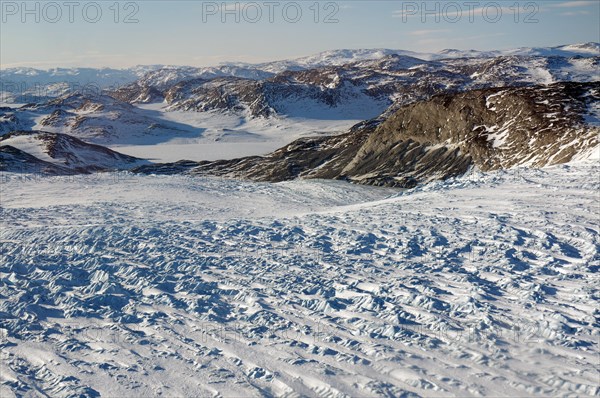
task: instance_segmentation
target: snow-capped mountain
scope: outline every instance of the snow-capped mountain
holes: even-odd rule
[[[0,137],[0,170],[5,171],[27,173],[37,172],[55,174],[64,174],[87,173],[98,171],[129,169],[147,163],[143,160],[116,152],[102,146],[90,144],[68,135],[38,131],[15,131]]]
[[[188,134],[193,128],[189,126],[163,120],[153,113],[139,109],[132,105],[104,94],[94,95],[86,95],[79,93],[69,93],[42,103],[25,105],[17,108],[5,107],[0,109],[0,133],[5,133],[16,130],[37,129],[51,132],[68,134],[91,143],[106,145],[125,142],[130,143],[141,142],[145,143],[156,142],[175,136]]]
[[[30,68],[8,68],[0,70],[0,103],[20,103],[39,102],[74,92],[81,92],[91,95],[98,95],[103,89],[114,88],[133,82],[153,70],[160,68],[160,66],[139,66],[128,69],[96,68],[57,68],[46,70]]]
[[[328,51],[300,58],[255,64],[241,63],[226,63],[212,67],[166,66],[159,65],[139,66],[127,69],[59,68],[44,70],[29,68],[5,68],[0,73],[0,102],[24,103],[41,101],[75,91],[88,90],[115,89],[120,86],[133,83],[141,79],[142,87],[155,87],[161,90],[185,80],[198,79],[209,79],[228,76],[256,80],[263,80],[283,72],[337,66],[358,62],[374,61],[389,57],[407,57],[427,61],[469,58],[491,58],[517,56],[524,57],[561,57],[565,58],[596,57],[600,56],[600,44],[592,42],[551,47],[524,48],[495,51],[461,50],[449,49],[434,53],[428,53],[388,49],[349,49]]]
[[[285,121],[350,121],[371,120],[365,124],[370,128],[351,130],[371,131],[378,124],[389,122],[398,111],[412,104],[424,104],[439,94],[484,93],[483,89],[512,88],[546,85],[552,93],[560,90],[561,82],[600,82],[600,57],[597,53],[598,43],[588,44],[494,52],[462,52],[447,50],[434,56],[387,50],[339,50],[288,62],[282,69],[260,65],[224,65],[212,68],[162,67],[134,70],[140,77],[134,82],[98,93],[69,92],[56,98],[19,107],[0,107],[0,132],[6,133],[17,130],[41,130],[69,135],[97,145],[142,145],[149,147],[172,140],[197,140],[206,132],[205,140],[233,142],[238,131],[243,140],[272,140],[238,127],[251,120],[263,120],[284,136],[294,124]],[[512,119],[491,119],[488,109],[473,106],[477,118],[486,118],[486,133],[505,130]],[[463,146],[456,170],[438,175],[444,177],[461,172],[472,164],[486,169],[481,156],[472,162],[464,157],[473,155]],[[407,165],[401,162],[377,172],[369,183],[379,184],[381,177],[393,185],[397,169]],[[552,117],[524,122],[529,135],[554,126]],[[268,179],[291,178],[309,173],[312,177],[311,165],[304,164],[283,177],[267,177],[261,171],[255,177]],[[575,106],[561,113],[561,118],[575,126],[585,112]],[[313,176],[348,177],[368,182],[365,169],[359,174],[328,173],[324,167]],[[208,133],[206,125],[216,116],[231,117],[231,123]],[[293,138],[306,137],[324,131],[337,134],[344,131],[327,128],[323,130],[303,130]],[[526,163],[528,154],[522,153],[523,159],[507,160],[505,153],[501,157],[502,167]],[[419,170],[404,175],[410,179],[400,184],[412,184],[414,180],[427,180]],[[278,138],[278,145],[265,150],[243,154],[265,154],[293,139]],[[345,146],[358,150],[363,136],[351,136],[352,143]],[[555,145],[567,145],[574,136],[565,133]],[[597,96],[590,94],[587,108],[597,109]],[[134,147],[136,156],[151,157]],[[542,96],[543,88],[537,86],[535,96]],[[339,143],[328,142],[326,147],[336,148]],[[195,154],[192,160],[202,160],[202,154]],[[447,129],[440,118],[438,129]],[[544,147],[553,156],[556,148]],[[555,161],[546,159],[538,163],[550,164]],[[276,176],[281,172],[276,168],[270,172]],[[458,115],[449,113],[445,118],[452,119]],[[591,141],[583,140],[580,145],[590,145]],[[525,113],[530,114],[532,107],[526,106]],[[551,108],[541,110],[551,116]],[[517,117],[511,109],[506,115]],[[283,160],[289,156],[284,150]],[[455,136],[453,145],[459,144]]]
[[[110,93],[115,97],[127,102],[138,103],[167,102],[169,110],[178,110],[202,112],[214,110],[238,113],[248,117],[291,116],[322,118],[344,118],[367,119],[379,115],[389,107],[393,109],[416,100],[426,99],[440,92],[512,85],[548,84],[560,81],[591,81],[600,80],[600,57],[568,57],[516,55],[487,58],[464,58],[427,61],[404,55],[391,54],[374,60],[370,59],[336,66],[325,66],[284,72],[262,79],[226,76],[215,78],[174,79],[178,82],[171,85],[155,84],[157,72]]]
[[[82,172],[61,166],[52,162],[44,161],[24,151],[9,145],[2,145],[0,148],[0,171],[14,173],[40,175],[73,175],[80,174]]]
[[[453,58],[493,58],[503,56],[538,56],[551,57],[555,56],[564,57],[600,57],[600,43],[591,42],[551,47],[524,47],[516,49],[484,51],[470,50],[447,49],[436,53],[388,49],[343,49],[326,51],[308,56],[292,59],[255,64],[254,67],[261,70],[276,73],[291,70],[298,70],[329,66],[338,66],[350,63],[380,59],[391,56],[411,57],[429,61]],[[245,63],[229,63],[225,65],[250,67],[254,65]]]
[[[590,83],[559,83],[547,86],[492,88],[437,95],[430,99],[403,106],[380,124],[360,125],[347,134],[330,137],[300,139],[267,156],[194,164],[144,165],[136,170],[145,173],[159,173],[186,172],[193,175],[216,175],[265,181],[283,181],[298,178],[342,179],[369,185],[411,187],[421,183],[463,174],[472,167],[485,171],[522,166],[543,167],[599,154],[600,115],[597,105],[600,101],[600,82]]]

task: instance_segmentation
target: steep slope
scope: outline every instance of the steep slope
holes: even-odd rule
[[[473,166],[485,171],[507,168],[519,165],[538,167],[568,162],[579,157],[589,156],[598,146],[599,127],[590,123],[600,98],[600,83],[561,83],[548,86],[484,89],[455,94],[438,95],[430,99],[405,106],[379,125],[362,124],[347,134],[332,137],[300,139],[265,157],[253,157],[215,162],[189,163],[142,167],[134,170],[146,173],[188,172],[193,175],[217,175],[246,178],[262,181],[280,181],[302,178],[344,179],[363,184],[408,187],[413,187],[418,183],[460,175]]]
[[[34,124],[34,122],[24,117],[24,112],[18,108],[4,107],[0,107],[0,135],[13,131],[22,130],[27,130],[31,128]]]
[[[0,145],[0,171],[5,171],[17,173],[24,173],[50,175],[71,175],[78,174],[78,172],[68,168],[46,161],[41,160],[34,156],[10,145]]]
[[[420,180],[449,177],[469,163],[484,171],[508,168],[519,165],[538,167],[568,162],[578,154],[597,147],[600,129],[585,123],[588,107],[600,101],[600,84],[562,83],[546,87],[532,87],[480,90],[454,95],[441,95],[423,103],[411,104],[397,112],[378,127],[368,138],[351,161],[345,166],[340,175],[347,175],[353,180],[369,179],[374,172],[379,177],[395,177],[394,173],[400,172]],[[411,154],[415,151],[424,156],[420,159]]]
[[[9,171],[28,172],[28,168],[17,163],[31,163],[36,170],[41,168],[40,172],[44,172],[50,164],[54,166],[51,170],[53,174],[67,174],[75,172],[84,173],[95,171],[122,169],[128,169],[146,163],[144,160],[119,153],[102,146],[89,144],[69,135],[37,131],[20,131],[10,133],[0,137],[0,146],[3,150],[2,159],[2,170]]]

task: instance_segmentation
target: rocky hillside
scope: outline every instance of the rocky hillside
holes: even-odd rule
[[[0,137],[0,171],[52,174],[73,174],[120,169],[127,169],[147,163],[141,159],[119,153],[102,146],[90,144],[68,135],[39,131],[16,131]]]
[[[5,172],[5,171],[9,172],[35,174],[48,175],[69,175],[82,174],[75,170],[42,160],[26,152],[12,146],[6,145],[0,145],[0,171]]]
[[[600,83],[559,83],[547,86],[495,88],[474,90],[460,93],[437,95],[430,99],[401,107],[381,124],[363,123],[348,133],[338,136],[300,139],[265,157],[252,157],[216,162],[182,162],[173,164],[142,166],[134,171],[145,173],[173,173],[184,172],[194,175],[214,175],[263,181],[282,181],[301,178],[343,179],[362,184],[404,187],[413,187],[419,183],[459,175],[474,167],[484,171],[523,165],[538,167],[566,162],[587,156],[598,147],[599,121]]]
[[[121,101],[107,95],[87,95],[80,93],[69,93],[46,102],[27,104],[16,108],[6,107],[0,107],[0,135],[14,131],[39,130],[57,133],[63,133],[83,140],[87,142],[103,145],[125,142],[153,142],[165,139],[165,132],[175,135],[184,135],[192,129],[188,126],[162,120],[159,115],[144,111],[126,102]]]
[[[450,50],[437,54],[421,54],[389,50],[339,50],[301,59],[253,65],[229,64],[211,68],[169,67],[138,68],[130,75],[140,78],[119,88],[99,92],[71,91],[41,102],[0,107],[0,135],[20,131],[47,131],[59,137],[76,137],[82,142],[117,148],[144,146],[145,153],[134,147],[132,155],[166,161],[177,160],[185,142],[185,158],[200,160],[262,154],[300,137],[320,136],[316,138],[302,138],[266,156],[202,163],[185,161],[164,165],[143,165],[141,172],[213,174],[269,181],[282,181],[300,177],[345,179],[366,184],[409,187],[421,182],[459,174],[471,167],[489,170],[520,165],[542,166],[584,157],[597,144],[598,86],[600,79],[600,46],[596,43],[551,48],[482,53]],[[203,151],[218,144],[231,144],[242,146],[250,142],[252,150],[209,156]],[[56,165],[53,160],[8,143],[5,135],[2,143]],[[12,71],[14,76],[37,74],[34,70]],[[345,135],[325,136],[343,132],[359,120],[364,120]],[[112,71],[106,81],[120,81]],[[20,158],[19,152],[11,151],[11,159]],[[91,72],[73,74],[81,79]],[[88,171],[89,161],[80,166]]]
[[[308,68],[290,69],[270,74],[251,76],[216,76],[204,73],[187,75],[181,71],[161,70],[151,72],[134,83],[122,87],[109,93],[114,97],[130,103],[167,102],[169,110],[233,112],[251,117],[290,116],[368,119],[379,115],[387,109],[389,114],[400,107],[413,102],[427,99],[442,92],[466,91],[481,88],[524,85],[547,84],[562,81],[593,81],[600,80],[598,69],[600,58],[590,53],[587,57],[560,55],[505,55],[489,57],[454,58],[428,60],[391,53],[374,59],[368,58],[341,64],[330,64]]]
[[[0,107],[0,134],[20,130],[41,130],[68,134],[101,145],[142,144],[165,142],[173,138],[198,137],[205,127],[203,122],[192,122],[194,117],[183,113],[203,113],[198,120],[216,115],[242,119],[225,127],[232,129],[244,122],[273,123],[274,127],[284,119],[309,119],[319,121],[350,120],[344,128],[359,120],[378,118],[381,122],[405,105],[426,100],[437,94],[463,92],[477,89],[510,86],[527,86],[565,81],[587,82],[600,80],[600,54],[594,45],[578,47],[522,50],[505,53],[480,53],[448,51],[436,55],[377,50],[362,51],[352,50],[328,52],[301,60],[254,65],[225,65],[210,68],[168,67],[137,69],[133,75],[140,74],[140,78],[116,89],[101,90],[45,91],[47,95],[60,92],[57,97],[17,107]]]

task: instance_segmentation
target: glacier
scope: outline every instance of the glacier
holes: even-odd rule
[[[0,396],[17,396],[337,396],[518,396],[597,395],[600,328],[599,293],[599,165],[597,159],[539,169],[519,168],[483,173],[474,170],[463,176],[403,190],[354,185],[339,181],[295,181],[272,184],[207,177],[137,175],[121,172],[56,177],[9,173],[1,173],[0,348]]]

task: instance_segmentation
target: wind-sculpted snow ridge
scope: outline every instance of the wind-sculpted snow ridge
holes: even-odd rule
[[[598,300],[599,273],[598,194],[598,163],[469,174],[404,192],[330,181],[300,181],[272,184],[180,176],[142,176],[125,173],[66,177],[46,177],[3,174],[0,278],[1,396],[16,396],[228,396],[598,396],[599,319]]]

